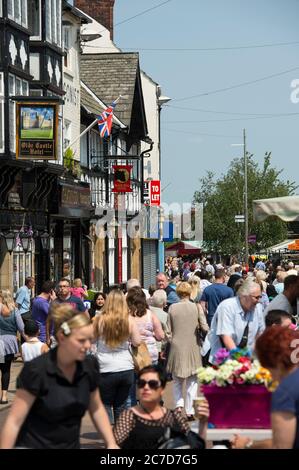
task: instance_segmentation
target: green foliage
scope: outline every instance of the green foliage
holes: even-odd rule
[[[75,153],[74,152],[71,148],[67,148],[67,149],[64,153],[64,157],[63,161],[64,163],[64,167],[75,177],[79,178],[81,174],[81,171],[80,162],[76,161],[74,158]]]
[[[244,252],[244,223],[235,223],[234,218],[236,214],[244,214],[244,159],[240,158],[232,161],[226,175],[221,175],[220,179],[215,179],[215,175],[208,171],[206,176],[200,179],[200,189],[194,193],[194,202],[203,203],[204,207],[204,245],[205,249],[224,254],[239,254]],[[248,234],[256,234],[257,244],[249,244],[249,253],[255,253],[283,240],[287,235],[287,227],[286,223],[274,217],[262,223],[253,223],[253,200],[275,197],[288,196],[294,194],[296,187],[294,182],[287,181],[283,182],[280,178],[282,171],[271,167],[271,153],[265,153],[262,169],[254,160],[253,155],[248,154],[247,172],[248,176]]]

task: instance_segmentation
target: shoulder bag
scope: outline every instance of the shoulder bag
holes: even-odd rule
[[[145,342],[141,342],[139,346],[136,347],[132,345],[130,347],[130,352],[132,356],[133,360],[134,366],[135,371],[138,372],[145,367],[150,365],[152,364],[152,360]]]

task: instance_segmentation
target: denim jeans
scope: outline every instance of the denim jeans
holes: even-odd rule
[[[134,369],[125,371],[101,373],[99,386],[101,398],[108,414],[111,425],[117,421],[118,417],[123,410],[127,408],[127,401],[131,387],[134,382]]]

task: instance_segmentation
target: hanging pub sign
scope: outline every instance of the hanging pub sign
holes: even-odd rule
[[[58,129],[58,102],[50,102],[46,100],[37,102],[33,101],[16,101],[16,158],[26,160],[57,160]]]
[[[112,190],[112,192],[122,193],[123,192],[132,192],[131,185],[131,173],[132,165],[113,165],[112,167],[114,171],[114,186]]]

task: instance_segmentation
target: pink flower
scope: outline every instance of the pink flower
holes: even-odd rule
[[[245,383],[244,379],[239,377],[237,377],[235,382],[237,383],[235,384],[240,384],[241,385]]]
[[[239,359],[238,357],[238,362],[242,363],[243,364],[247,364],[245,365],[250,364],[251,364],[251,360],[247,357],[240,357]]]

